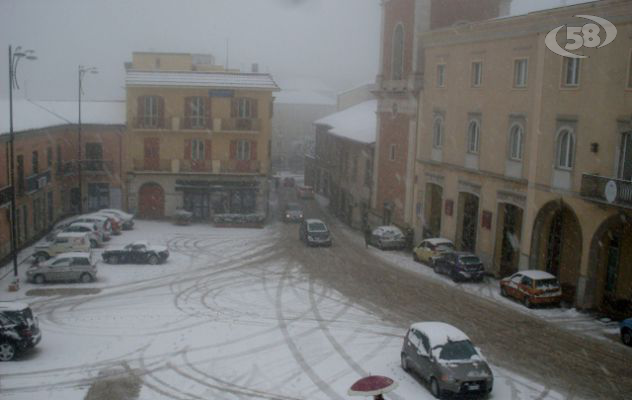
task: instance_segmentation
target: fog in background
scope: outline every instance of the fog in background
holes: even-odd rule
[[[124,61],[131,61],[132,51],[212,53],[220,64],[226,64],[227,46],[229,67],[249,71],[252,63],[258,63],[262,72],[270,72],[282,88],[339,91],[374,80],[378,67],[380,31],[380,0],[0,0],[0,97],[8,98],[8,45],[21,46],[36,50],[38,61],[21,61],[17,75],[22,89],[15,96],[52,100],[71,100],[77,97],[77,68],[79,64],[98,67],[100,74],[87,76],[84,82],[85,97],[89,99],[124,99]],[[514,0],[511,14],[520,14],[535,10],[582,2],[587,0]]]

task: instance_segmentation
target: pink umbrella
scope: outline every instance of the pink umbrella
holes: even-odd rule
[[[375,399],[383,399],[382,395],[391,392],[397,388],[398,384],[390,378],[382,376],[369,376],[359,380],[351,386],[351,387],[348,391],[348,395],[353,396],[374,396]]]

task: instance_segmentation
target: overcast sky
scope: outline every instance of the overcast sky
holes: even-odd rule
[[[78,64],[99,67],[100,74],[88,76],[84,82],[86,99],[124,99],[124,61],[130,61],[132,51],[160,51],[212,53],[222,65],[226,59],[226,44],[228,40],[229,66],[248,70],[253,62],[259,63],[262,72],[269,72],[284,86],[322,86],[337,91],[374,80],[379,56],[380,0],[0,0],[0,97],[8,98],[8,45],[19,45],[36,50],[38,61],[22,61],[17,74],[22,88],[16,95],[39,99],[76,99]],[[513,14],[560,5],[564,0],[514,0]],[[586,0],[568,0],[569,4]]]

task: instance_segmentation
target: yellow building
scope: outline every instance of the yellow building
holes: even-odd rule
[[[632,306],[632,2],[628,0],[604,0],[595,2],[431,31],[420,35],[424,64],[424,87],[420,100],[415,181],[416,229],[428,236],[442,236],[454,239],[460,249],[477,252],[486,263],[488,271],[498,276],[505,276],[520,269],[546,269],[560,278],[567,301],[580,307],[613,310]],[[611,21],[619,31],[616,40],[604,47],[577,50],[590,58],[576,59],[559,56],[547,48],[544,37],[559,25],[581,26],[589,22],[574,15],[595,15]],[[562,37],[565,29],[557,37],[563,47]]]
[[[266,215],[267,210],[270,140],[270,122],[273,111],[273,92],[279,89],[269,74],[247,73],[232,70],[228,71],[216,65],[211,55],[161,53],[134,53],[132,62],[126,64],[127,74],[126,79],[128,132],[125,150],[128,174],[128,208],[144,218],[159,218],[172,216],[177,209],[192,211],[196,220],[212,220],[214,216],[228,214]]]

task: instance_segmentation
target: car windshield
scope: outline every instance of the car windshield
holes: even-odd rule
[[[476,350],[470,341],[466,340],[462,341],[450,342],[440,347],[439,359],[450,361],[463,360],[469,360],[474,356],[478,355]]]
[[[559,287],[559,283],[558,283],[557,279],[540,279],[542,280],[537,280],[536,279],[535,284],[538,289],[557,288]]]
[[[287,208],[289,212],[290,211],[301,211],[301,209],[299,205],[295,204],[288,204]]]
[[[460,261],[464,264],[467,265],[480,264],[481,262],[479,258],[474,256],[466,256],[464,257],[460,257]]]
[[[325,224],[321,223],[312,223],[308,224],[308,231],[313,232],[327,232],[327,228]]]
[[[435,247],[434,250],[440,252],[449,252],[454,250],[454,246],[453,245],[448,243],[443,243],[445,244],[440,244]]]
[[[30,319],[32,320],[33,318],[32,312],[31,312],[30,308],[28,308],[23,310],[17,311],[3,311],[2,314],[9,319],[15,323],[26,323],[26,321]]]

